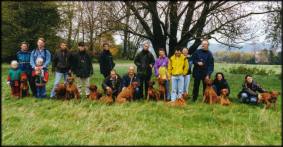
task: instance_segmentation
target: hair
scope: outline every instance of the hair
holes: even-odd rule
[[[84,42],[80,42],[79,41],[78,46],[85,46]]]
[[[202,42],[205,41],[208,43],[209,46],[209,42],[208,39],[203,39]]]
[[[164,48],[160,48],[157,50],[162,51],[166,52],[165,51],[165,49]]]
[[[150,43],[147,41],[146,40],[143,44],[143,45],[148,44],[146,45],[150,46]]]
[[[36,63],[41,62],[39,61],[43,62],[43,58],[39,57],[36,59]]]
[[[116,70],[114,69],[113,69],[109,72],[112,73],[110,72],[115,72],[117,74]]]
[[[217,72],[215,75],[214,83],[215,82],[217,81],[217,75],[220,74],[222,75],[222,80],[225,80],[224,74],[221,72]]]
[[[19,44],[21,45],[26,44],[29,48],[29,46],[28,42],[24,41]]]
[[[38,38],[38,42],[40,40],[44,42],[45,43],[46,42],[44,38],[43,37],[39,37],[41,38]]]
[[[11,65],[15,64],[19,65],[18,64],[17,60],[12,60],[11,63]]]
[[[181,51],[183,49],[179,48],[176,48],[175,52],[176,51]]]
[[[245,76],[245,81],[248,77],[252,77],[252,76],[248,74]]]
[[[109,45],[109,43],[103,43],[103,47],[106,45],[110,46]]]

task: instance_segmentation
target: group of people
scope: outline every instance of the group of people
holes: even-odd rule
[[[161,79],[165,81],[166,93],[166,97],[168,101],[174,101],[185,93],[188,94],[188,92],[191,76],[192,74],[194,81],[192,96],[192,100],[196,102],[199,92],[200,81],[203,85],[203,93],[205,89],[205,80],[210,78],[214,70],[214,61],[212,53],[208,49],[209,44],[208,40],[203,40],[201,44],[202,48],[197,50],[192,55],[186,47],[176,49],[174,54],[169,59],[166,55],[165,49],[159,48],[159,57],[155,60],[153,55],[149,50],[150,46],[147,42],[143,44],[143,50],[136,55],[134,62],[137,68],[137,72],[134,66],[129,66],[128,71],[122,78],[114,69],[115,65],[108,43],[103,43],[103,50],[99,57],[100,72],[104,77],[102,87],[104,91],[110,88],[113,92],[113,96],[116,97],[122,89],[127,87],[134,81],[139,83],[139,86],[135,89],[134,98],[136,100],[144,98],[147,94],[148,84],[151,79],[154,69],[154,75],[156,79]],[[20,51],[17,52],[17,60],[13,60],[9,70],[7,82],[11,87],[12,95],[19,96],[20,88],[21,76],[25,74],[28,78],[29,86],[34,97],[41,98],[47,97],[46,92],[46,84],[48,81],[48,65],[52,62],[52,70],[55,74],[54,86],[51,91],[50,97],[53,98],[55,95],[55,89],[63,76],[65,84],[68,75],[73,74],[77,77],[77,84],[80,94],[82,94],[82,87],[84,86],[86,96],[88,97],[90,93],[89,88],[90,82],[90,78],[93,74],[92,57],[86,50],[86,45],[82,42],[78,42],[78,50],[74,52],[70,52],[66,43],[61,41],[58,49],[53,56],[52,60],[50,51],[45,46],[45,38],[39,38],[37,42],[37,48],[30,52],[28,42],[22,42],[20,46]],[[258,98],[262,95],[256,92],[265,92],[265,90],[254,81],[251,75],[246,75],[242,90],[238,95],[241,102],[248,103],[256,103]],[[212,86],[219,96],[222,89],[227,89],[230,94],[230,87],[222,72],[217,72]]]

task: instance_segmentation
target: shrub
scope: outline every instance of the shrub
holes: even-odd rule
[[[261,75],[271,75],[275,74],[275,71],[273,70],[269,70],[262,68],[262,69],[254,67],[253,68],[249,68],[242,65],[241,66],[235,67],[233,67],[229,68],[228,72],[235,74],[246,74]]]

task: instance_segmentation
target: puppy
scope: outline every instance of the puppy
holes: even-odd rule
[[[261,93],[261,95],[260,93],[261,97],[262,98],[258,99],[258,103],[262,103],[261,102],[265,104],[265,109],[266,109],[270,108],[272,103],[273,103],[273,105],[275,109],[276,110],[277,110],[276,101],[277,103],[277,98],[280,94],[280,92],[275,91],[271,91],[269,92]]]
[[[66,85],[63,83],[61,83],[57,85],[55,89],[55,97],[59,99],[64,99],[66,94]]]
[[[101,97],[100,101],[107,104],[112,104],[113,103],[112,90],[111,88],[110,88],[106,90],[106,95],[102,97]]]
[[[80,99],[80,95],[77,87],[74,83],[74,77],[72,76],[68,76],[67,79],[66,91],[65,100],[68,100],[73,98]]]
[[[21,98],[25,96],[28,96],[29,94],[28,79],[27,74],[23,73],[20,78],[20,91],[19,98]]]
[[[184,107],[186,104],[186,100],[182,97],[180,98],[178,98],[174,101],[167,102],[167,105],[172,106],[173,106],[176,107],[174,106],[180,107]]]
[[[227,106],[231,104],[231,103],[227,95],[228,93],[228,89],[223,89],[221,90],[220,99],[220,104],[224,106],[225,104]]]
[[[118,103],[124,103],[128,101],[133,101],[134,90],[137,86],[138,88],[138,83],[136,82],[132,82],[129,86],[123,89],[118,95],[116,101]]]
[[[94,84],[93,84],[89,86],[90,93],[89,98],[91,100],[98,100],[102,95],[99,91],[98,93],[97,86]]]
[[[147,102],[148,101],[151,99],[158,101],[160,99],[160,95],[158,91],[156,91],[153,87],[155,83],[154,81],[149,81],[148,86]]]
[[[166,80],[164,80],[160,78],[158,78],[159,90],[159,96],[161,99],[162,97],[165,102],[166,100]]]
[[[219,101],[218,97],[215,91],[212,86],[212,82],[213,83],[211,79],[206,79],[205,82],[206,86],[203,98],[203,102],[206,103],[212,104],[214,103],[218,103]]]

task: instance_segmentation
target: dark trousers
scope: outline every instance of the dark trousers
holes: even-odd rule
[[[20,86],[11,86],[11,95],[14,96],[19,96],[20,94]]]
[[[146,74],[148,75],[139,75],[140,81],[140,85],[139,90],[140,88],[140,94],[141,98],[144,98],[142,97],[147,96],[148,84],[150,80],[151,76],[151,74]],[[144,92],[145,90],[145,94],[144,96]]]
[[[199,92],[200,81],[202,81],[203,87],[203,94],[204,96],[205,87],[206,87],[204,82],[204,78],[201,79],[195,78],[194,79],[193,94],[193,99],[191,100],[196,101],[198,96]]]
[[[31,73],[26,75],[28,76],[28,78],[29,86],[32,92],[33,96],[36,96],[36,90],[35,79],[36,78],[32,77]]]
[[[37,86],[36,89],[36,97],[39,98],[45,98],[46,96],[46,87],[44,86]]]

